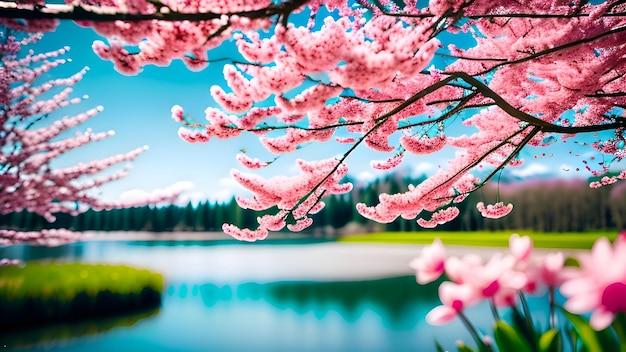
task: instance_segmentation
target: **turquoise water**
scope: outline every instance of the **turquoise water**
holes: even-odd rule
[[[453,350],[457,339],[472,343],[459,321],[441,327],[430,326],[423,320],[426,313],[438,304],[437,285],[418,286],[408,267],[408,260],[419,252],[415,246],[369,246],[329,243],[239,245],[197,242],[86,242],[51,248],[22,246],[0,249],[0,257],[74,261],[127,263],[164,272],[166,286],[160,310],[131,316],[72,324],[60,324],[27,331],[0,334],[0,345],[5,350],[52,351],[110,351],[114,350],[179,351],[434,351],[433,342],[436,338],[445,348]],[[487,306],[479,306],[469,310],[470,319],[487,329],[492,322]],[[531,300],[541,318],[542,299]]]

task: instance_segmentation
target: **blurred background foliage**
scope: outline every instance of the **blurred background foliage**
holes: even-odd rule
[[[501,182],[498,186],[485,187],[473,193],[463,202],[457,205],[461,211],[461,215],[451,222],[439,227],[435,231],[528,230],[547,232],[573,232],[597,230],[609,230],[618,231],[626,229],[626,185],[619,183],[596,189],[589,188],[588,183],[593,180],[571,179],[538,179],[529,181]],[[228,202],[211,202],[189,203],[184,206],[177,205],[151,206],[98,211],[90,210],[77,216],[66,214],[56,214],[57,222],[49,223],[39,216],[25,211],[0,215],[0,228],[23,230],[39,230],[43,228],[66,228],[76,231],[150,231],[154,232],[189,231],[221,231],[222,223],[230,223],[242,227],[257,227],[256,218],[265,213],[242,209],[232,200]],[[351,194],[333,196],[325,199],[326,208],[314,216],[314,223],[309,233],[322,233],[326,236],[340,234],[387,231],[424,231],[414,220],[398,219],[390,224],[379,224],[362,217],[355,210],[355,203],[376,204],[380,193],[395,192],[406,189],[408,184],[418,184],[425,179],[391,175],[366,184],[357,185]],[[490,203],[501,201],[514,204],[514,209],[508,216],[496,220],[483,218],[474,206],[479,201]],[[422,213],[422,217],[429,218],[430,214]]]

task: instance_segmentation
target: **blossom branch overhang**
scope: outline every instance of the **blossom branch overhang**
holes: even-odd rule
[[[460,195],[469,194],[483,187],[492,178],[520,153],[523,147],[527,145],[530,141],[534,137],[540,132],[540,128],[528,126],[517,131],[513,134],[493,147],[487,152],[483,153],[483,155],[467,165],[457,172],[452,176],[441,183],[425,194],[426,197],[453,180],[458,175],[468,172],[473,168],[477,166],[494,152],[508,144],[511,144],[510,140],[523,132],[528,128],[532,128],[532,129],[519,144],[515,145],[515,149],[488,175],[470,191],[445,198],[435,198],[439,200],[453,199]]]
[[[398,113],[429,94],[444,86],[449,85],[455,80],[460,79],[472,86],[473,90],[493,100],[495,104],[511,116],[525,122],[540,128],[542,132],[553,133],[572,134],[602,131],[626,127],[626,122],[620,121],[610,123],[585,126],[563,126],[555,125],[523,112],[509,104],[507,101],[485,84],[471,75],[463,72],[454,72],[444,79],[426,88],[415,94],[388,112],[376,118],[376,122],[383,121]]]
[[[491,99],[504,111],[511,116],[540,128],[542,132],[552,133],[573,134],[603,131],[626,127],[626,122],[620,121],[610,123],[585,126],[563,126],[555,125],[523,112],[511,105],[497,93],[479,80],[469,74],[461,72],[450,74],[450,77],[459,78],[470,84],[483,95]]]
[[[541,19],[562,18],[566,19],[575,18],[588,17],[592,14],[576,11],[572,13],[534,13],[530,12],[518,13],[490,13],[466,15],[467,18],[472,19],[509,18],[526,18]],[[417,18],[431,18],[437,16],[437,15],[430,13],[411,13],[403,11],[390,11],[386,9],[377,1],[368,2],[364,0],[359,0],[357,1],[362,7],[372,8],[367,4],[372,4],[384,15],[394,17]],[[626,12],[618,12],[603,13],[600,17],[614,17],[625,16]],[[474,1],[470,1],[465,4],[465,7],[469,6]]]
[[[501,62],[493,66],[475,74],[477,76],[485,75],[501,67],[511,65],[517,64],[536,59],[546,55],[561,51],[562,50],[570,48],[583,44],[589,43],[610,35],[626,31],[626,26],[621,26],[601,33],[591,37],[581,39],[568,43],[540,51],[521,58],[503,62]],[[465,73],[463,72],[442,72],[445,74]],[[475,58],[471,60],[480,60],[480,58]],[[465,60],[470,60],[467,58],[461,58]],[[492,60],[496,62],[501,60]],[[488,59],[483,61],[489,61]]]
[[[0,17],[4,18],[25,19],[36,19],[63,20],[107,22],[122,21],[130,21],[130,22],[151,20],[172,21],[202,21],[219,19],[223,16],[237,16],[252,19],[270,18],[274,16],[285,17],[298,8],[306,4],[309,0],[290,0],[277,4],[273,4],[259,10],[243,11],[228,13],[202,12],[187,13],[175,11],[160,2],[150,2],[158,9],[153,13],[130,13],[110,11],[106,13],[101,7],[82,4],[78,6],[59,4],[31,5],[22,4],[18,6],[17,2],[7,1],[0,1]],[[168,10],[160,11],[161,7]]]
[[[434,119],[425,121],[417,122],[403,126],[398,128],[398,130],[405,129],[409,129],[409,128],[436,124],[444,121],[450,118],[459,113],[463,110],[473,108],[477,106],[471,105],[464,105],[468,102],[476,96],[477,96],[477,92],[473,92],[468,95],[462,98],[456,106],[455,106],[449,111],[438,117]]]
[[[326,192],[322,192],[319,196],[315,195],[325,182],[334,174],[350,155],[357,149],[359,145],[365,141],[368,136],[379,128],[386,120],[382,120],[377,122],[374,126],[365,133],[362,138],[357,139],[354,144],[351,145],[349,149],[338,158],[338,161],[331,171],[327,173],[325,177],[321,180],[303,197],[292,207],[293,208],[285,211],[289,212],[283,216],[285,217],[290,214],[309,198],[310,196],[314,195],[317,197],[317,201],[310,207],[313,208],[323,197]]]

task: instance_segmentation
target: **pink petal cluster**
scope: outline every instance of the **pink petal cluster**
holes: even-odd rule
[[[405,149],[410,152],[418,155],[425,154],[431,154],[436,152],[442,149],[446,144],[446,137],[443,135],[438,135],[432,138],[425,136],[418,137],[414,136],[407,136],[405,135],[400,138],[400,143],[403,147]]]
[[[626,295],[626,239],[623,232],[612,245],[607,238],[600,238],[594,244],[590,253],[579,256],[580,267],[573,276],[561,285],[561,292],[568,299],[564,304],[564,308],[573,313],[580,314],[591,312],[590,323],[593,328],[597,330],[605,329],[612,323],[617,313],[626,312],[626,305],[624,305],[624,295]]]
[[[424,228],[434,228],[439,225],[444,224],[452,220],[458,216],[460,212],[457,207],[449,207],[438,211],[433,214],[430,220],[426,220],[422,218],[417,219],[417,223]]]
[[[131,74],[139,72],[145,64],[165,65],[180,57],[193,69],[202,68],[209,60],[207,52],[232,37],[243,60],[228,63],[222,71],[227,85],[211,87],[211,95],[220,107],[205,110],[209,125],[192,124],[180,108],[172,109],[172,117],[184,125],[180,136],[190,142],[206,141],[211,137],[235,138],[245,131],[257,134],[264,147],[274,154],[291,153],[307,144],[324,143],[334,140],[352,145],[342,150],[348,158],[354,149],[364,147],[389,154],[386,161],[373,163],[376,168],[389,169],[401,161],[391,152],[404,151],[420,155],[457,152],[423,183],[394,194],[381,194],[378,204],[360,204],[356,207],[363,216],[381,222],[417,218],[422,211],[434,212],[450,208],[430,220],[417,220],[429,228],[454,218],[451,205],[464,201],[468,195],[490,181],[503,168],[523,165],[520,151],[524,146],[549,147],[557,133],[566,139],[581,131],[615,131],[609,138],[600,134],[591,147],[609,159],[620,160],[625,156],[622,106],[626,106],[624,46],[626,19],[615,14],[620,8],[611,2],[566,4],[562,1],[533,0],[518,2],[432,0],[427,3],[383,1],[384,11],[370,2],[326,1],[250,1],[168,0],[161,3],[109,1],[84,6],[89,11],[105,10],[122,14],[157,14],[161,17],[134,23],[80,21],[111,40],[94,44],[94,50],[103,58],[114,61],[118,70]],[[450,44],[447,51],[454,57],[446,64],[430,62],[441,46],[440,34],[472,36],[475,43],[464,50]],[[511,212],[512,204],[476,205],[484,217],[499,218]],[[161,19],[199,12],[210,17],[200,21],[166,21]],[[289,23],[289,14],[302,11],[309,16],[307,25]],[[609,176],[589,185],[594,188],[616,182],[620,177]],[[477,168],[488,171],[482,180],[471,175]],[[320,7],[325,6],[332,14],[322,17]],[[246,159],[244,165],[256,167],[261,164]]]
[[[379,160],[373,160],[370,162],[370,166],[374,169],[381,170],[389,170],[394,168],[400,164],[401,164],[404,154],[400,153],[388,159],[383,161]]]
[[[37,55],[33,51],[21,52],[25,46],[38,40],[39,36],[29,36],[19,41],[10,35],[0,46],[0,130],[0,215],[24,210],[38,214],[51,222],[55,221],[54,213],[65,213],[76,214],[89,208],[97,210],[158,203],[175,199],[180,192],[164,192],[144,200],[103,202],[93,195],[93,190],[102,185],[126,176],[127,168],[111,169],[115,165],[122,165],[133,160],[146,151],[147,147],[140,148],[121,154],[64,167],[54,167],[56,158],[67,152],[112,136],[115,132],[94,133],[89,129],[72,135],[67,132],[101,113],[104,109],[99,106],[73,116],[66,116],[46,124],[39,122],[46,116],[54,116],[61,108],[80,103],[89,97],[72,97],[73,86],[82,80],[87,71],[86,67],[70,77],[45,80],[52,69],[66,63],[59,57],[68,53],[69,47]],[[51,246],[77,240],[83,236],[63,229],[26,232],[0,229],[0,246],[26,242]]]
[[[201,128],[196,128],[180,127],[178,131],[179,137],[185,141],[191,143],[202,143],[207,142],[211,139],[208,134],[204,128],[200,129]]]
[[[17,244],[27,243],[36,245],[52,247],[78,241],[85,238],[83,234],[63,229],[46,229],[39,231],[26,231],[28,232],[10,230],[0,229],[0,247],[5,246],[9,246]]]
[[[529,237],[515,234],[511,236],[509,244],[510,254],[496,253],[486,261],[476,254],[467,254],[462,257],[446,257],[445,249],[439,239],[435,239],[432,245],[423,248],[420,256],[413,260],[409,265],[416,270],[417,283],[424,284],[434,281],[444,274],[452,281],[444,281],[438,289],[442,305],[435,308],[427,315],[426,320],[432,325],[442,325],[451,321],[466,309],[488,298],[498,307],[515,306],[520,292],[534,293],[541,286],[557,287],[567,280],[573,277],[573,273],[564,267],[564,255],[559,252],[536,258],[532,257],[533,243]]]
[[[236,200],[240,207],[256,210],[265,210],[277,205],[279,212],[275,215],[267,215],[257,219],[259,226],[256,230],[242,229],[230,224],[224,224],[223,231],[236,238],[251,241],[267,238],[268,231],[277,231],[286,226],[292,231],[301,231],[312,225],[312,220],[306,214],[314,214],[323,208],[322,198],[329,195],[349,192],[353,186],[349,183],[338,183],[347,174],[348,168],[337,159],[333,158],[314,162],[297,161],[301,174],[289,178],[281,176],[265,179],[253,174],[244,174],[236,170],[231,171],[234,178],[244,187],[254,194],[253,198],[237,197]],[[290,214],[296,222],[288,225],[285,220]]]
[[[270,164],[269,162],[261,161],[260,159],[256,158],[251,158],[247,155],[244,153],[240,153],[235,156],[237,160],[241,165],[250,169],[257,169],[268,166]]]
[[[476,205],[478,211],[486,218],[497,219],[507,215],[512,211],[514,205],[510,204],[506,205],[502,202],[498,202],[494,204],[490,204],[486,206],[483,202],[478,202]]]
[[[439,278],[444,272],[444,265],[446,257],[446,253],[443,244],[439,238],[436,238],[430,246],[425,246],[422,248],[420,256],[412,260],[409,265],[412,269],[416,270],[416,279],[419,284],[427,284]]]
[[[177,122],[184,122],[184,111],[182,107],[178,105],[174,105],[171,109],[172,117],[173,120]]]

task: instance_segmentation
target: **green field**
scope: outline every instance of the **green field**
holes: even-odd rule
[[[583,249],[589,249],[597,238],[605,236],[612,240],[617,236],[618,231],[598,231],[567,233],[546,233],[521,230],[519,231],[499,231],[455,232],[433,231],[407,232],[383,232],[368,234],[362,234],[345,236],[338,239],[341,242],[364,243],[415,244],[430,244],[436,238],[440,238],[445,245],[480,246],[485,247],[508,247],[509,238],[514,232],[521,236],[528,235],[533,239],[536,248]]]
[[[163,277],[159,274],[127,266],[73,263],[50,263],[28,262],[24,265],[0,267],[0,328],[63,321],[72,321],[101,316],[107,316],[157,307],[161,304],[161,293],[163,289]]]

